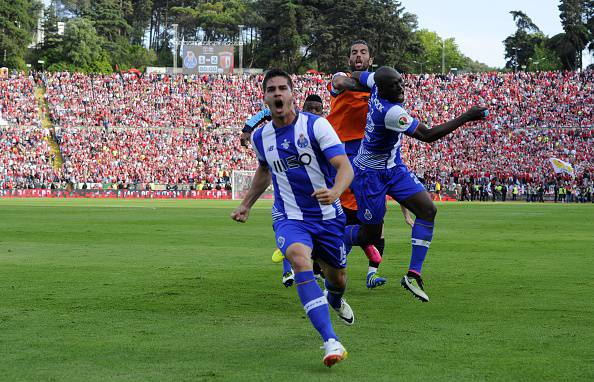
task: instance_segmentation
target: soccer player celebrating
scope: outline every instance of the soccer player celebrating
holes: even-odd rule
[[[353,177],[353,170],[342,145],[328,121],[313,114],[298,112],[293,107],[292,82],[290,76],[282,70],[274,69],[267,72],[263,81],[264,100],[271,112],[272,120],[252,134],[251,141],[259,163],[249,191],[241,203],[231,214],[231,218],[239,222],[247,221],[251,207],[272,181],[274,188],[274,202],[272,210],[273,226],[278,246],[293,266],[297,291],[302,304],[313,325],[324,340],[324,364],[329,367],[346,358],[347,353],[335,334],[330,318],[328,304],[330,304],[344,323],[351,326],[354,322],[354,312],[342,297],[346,286],[346,267],[347,255],[343,241],[345,218],[338,198],[349,185]],[[326,277],[327,297],[316,283],[312,268],[312,258],[317,259]],[[331,177],[330,167],[334,167],[337,176]]]
[[[247,143],[251,136],[251,133],[259,126],[263,123],[271,120],[271,114],[270,109],[266,108],[247,120],[241,134],[240,138],[241,144],[245,147],[247,147]],[[272,261],[276,263],[282,262],[283,270],[281,279],[282,283],[285,287],[289,287],[293,285],[294,281],[294,273],[290,263],[278,247],[273,253],[272,257]],[[321,116],[323,112],[323,103],[321,98],[315,94],[311,94],[304,100],[303,111]],[[314,273],[317,278],[322,278],[323,274],[318,263],[314,262],[313,267]]]
[[[332,125],[341,141],[345,144],[345,148],[347,155],[352,162],[358,152],[365,130],[370,88],[361,85],[351,79],[350,73],[339,72],[333,75],[332,80],[328,87],[331,94],[331,109],[327,119]],[[383,234],[376,242],[368,241],[362,247],[369,261],[366,283],[367,288],[372,289],[385,284],[387,280],[377,274],[378,268],[382,259],[385,244]],[[352,43],[350,48],[348,62],[351,71],[368,71],[373,61],[368,44],[362,40],[357,40]],[[347,225],[357,225],[361,223],[357,217],[357,202],[352,191],[348,188],[341,196],[341,203],[347,217]],[[412,224],[412,219],[408,211],[402,206],[403,213],[407,223]]]
[[[359,84],[371,88],[364,139],[358,153],[354,160],[356,174],[352,185],[358,204],[358,218],[364,223],[359,226],[353,225],[347,227],[348,238],[352,239],[350,245],[364,245],[366,240],[374,242],[380,238],[384,216],[386,211],[386,195],[390,196],[417,216],[412,229],[412,254],[408,272],[401,280],[401,285],[421,301],[428,302],[429,298],[425,292],[421,275],[421,269],[433,236],[434,222],[437,210],[426,190],[414,174],[410,173],[400,157],[400,149],[402,133],[425,142],[433,142],[452,132],[466,123],[484,119],[488,113],[485,107],[474,106],[460,116],[430,129],[409,115],[403,107],[405,88],[401,75],[394,68],[382,67],[375,73],[363,72],[354,72],[348,86],[355,88]]]

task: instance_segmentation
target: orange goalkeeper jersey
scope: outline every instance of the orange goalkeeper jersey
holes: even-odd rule
[[[338,93],[333,91],[331,81],[327,86],[331,94],[330,109],[330,113],[326,118],[334,128],[340,140],[344,142],[363,139],[364,135],[366,122],[366,117],[368,108],[369,92],[363,92],[345,91]],[[335,75],[344,75],[344,73],[336,73]],[[350,77],[350,73],[345,74]]]
[[[359,141],[364,137],[367,113],[368,109],[369,92],[362,92],[344,91],[340,93],[333,91],[331,82],[326,86],[331,93],[330,112],[326,118],[331,124],[342,142]],[[350,189],[346,189],[340,198],[342,206],[351,210],[357,210],[357,205],[355,197]],[[347,145],[347,151],[349,151],[355,148],[358,149],[358,145],[354,144],[352,145]],[[356,150],[347,153],[350,159],[356,155]],[[350,77],[351,73],[337,73],[334,75],[346,75]]]

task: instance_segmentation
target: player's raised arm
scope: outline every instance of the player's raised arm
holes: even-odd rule
[[[247,147],[247,143],[248,143],[252,132],[261,124],[271,119],[271,114],[269,109],[265,108],[252,117],[246,121],[244,126],[242,130],[242,134],[240,136],[240,141],[242,146]]]
[[[242,223],[246,222],[249,216],[249,212],[252,206],[269,186],[271,183],[271,173],[266,165],[260,164],[255,173],[250,189],[240,204],[231,214],[231,218],[236,221]]]
[[[335,93],[339,93],[345,91],[365,91],[369,92],[371,90],[366,86],[362,85],[359,81],[359,76],[361,72],[356,71],[352,74],[351,78],[344,73],[337,73],[333,76],[332,81],[332,91]]]
[[[460,116],[435,127],[429,128],[422,123],[419,123],[412,136],[417,139],[428,143],[433,142],[449,134],[465,124],[474,121],[484,120],[488,115],[488,108],[481,106],[473,106]]]

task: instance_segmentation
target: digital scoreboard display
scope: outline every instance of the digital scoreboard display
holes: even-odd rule
[[[189,73],[212,74],[228,74],[233,72],[234,62],[234,46],[212,45],[185,45],[182,50],[183,73]]]

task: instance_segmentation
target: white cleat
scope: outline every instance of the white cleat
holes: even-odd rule
[[[423,302],[428,302],[429,298],[425,292],[423,286],[423,282],[420,276],[415,277],[407,273],[401,280],[401,285],[407,290],[413,294],[413,296]]]
[[[348,353],[341,343],[332,338],[325,342],[322,348],[326,351],[323,360],[324,365],[330,367],[339,362],[343,361],[348,357]]]
[[[352,326],[355,321],[354,313],[352,309],[345,299],[341,297],[341,306],[337,309],[333,308],[336,312],[338,316],[343,323],[348,326]],[[328,294],[328,290],[324,290],[324,295],[327,299]]]

